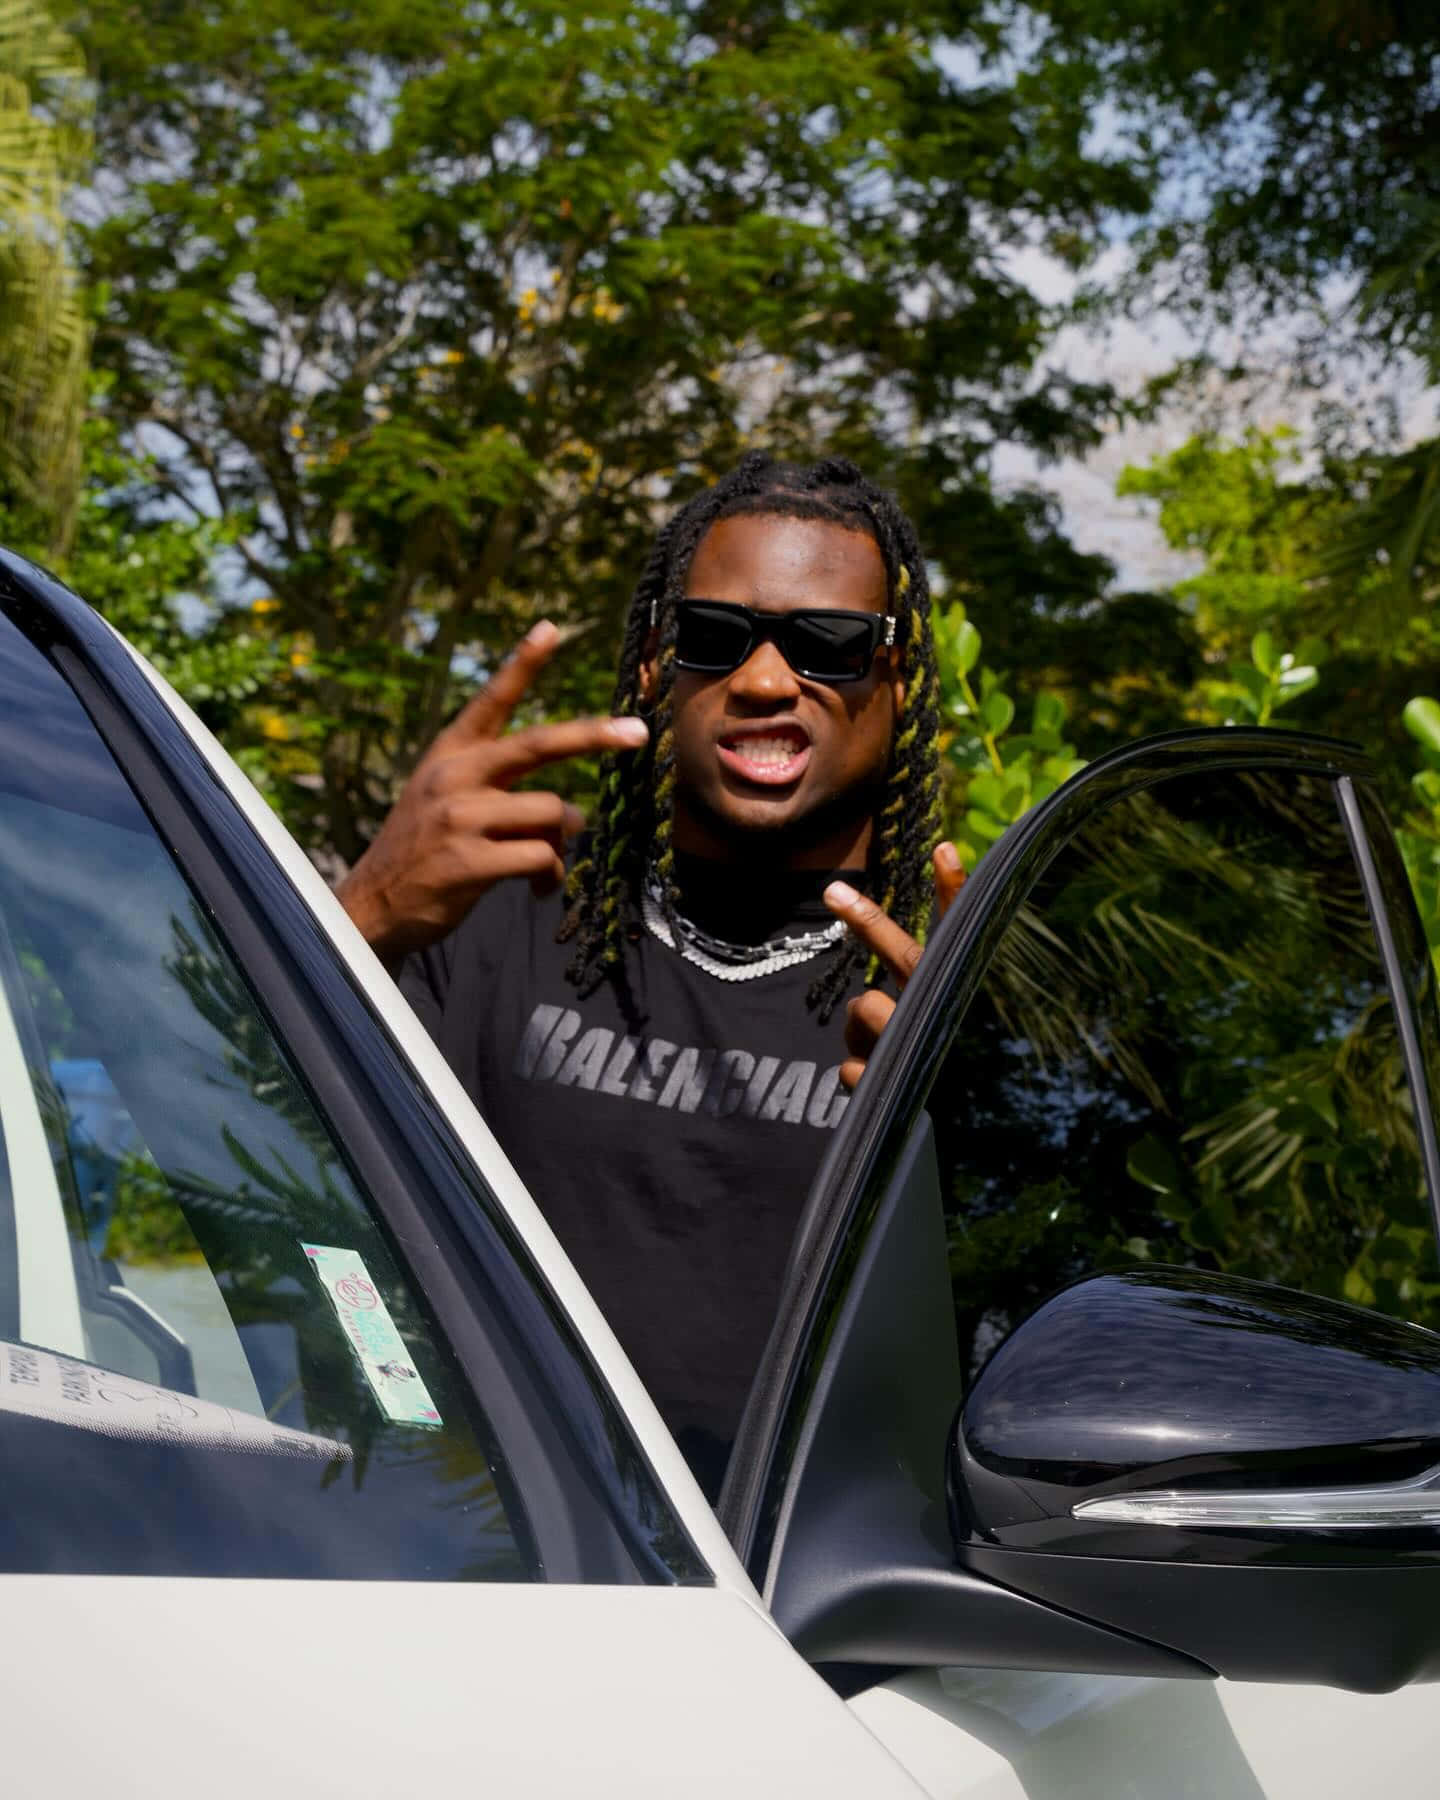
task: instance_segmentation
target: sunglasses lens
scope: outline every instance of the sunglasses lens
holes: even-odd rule
[[[878,621],[831,612],[816,612],[792,616],[787,627],[787,652],[795,666],[802,673],[820,680],[847,680],[859,678],[867,672],[878,637]]]
[[[704,603],[681,603],[677,608],[676,659],[683,665],[694,670],[723,672],[735,669],[743,660],[751,643],[751,629],[744,615]]]

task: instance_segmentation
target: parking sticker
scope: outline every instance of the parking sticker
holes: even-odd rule
[[[443,1422],[395,1326],[382,1297],[359,1255],[348,1249],[303,1243],[301,1247],[319,1278],[385,1416],[393,1422],[426,1426],[440,1426]]]

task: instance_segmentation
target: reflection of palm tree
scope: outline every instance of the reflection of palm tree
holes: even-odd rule
[[[313,1278],[299,1245],[306,1240],[363,1245],[374,1270],[389,1269],[390,1259],[326,1128],[260,1014],[233,961],[221,951],[202,913],[193,904],[189,920],[171,919],[172,950],[163,965],[223,1045],[223,1066],[237,1093],[230,1119],[217,1107],[218,1134],[236,1174],[227,1182],[167,1167],[156,1204],[181,1206],[226,1294],[226,1304],[237,1326],[284,1323],[295,1333],[307,1429],[326,1432],[348,1427],[357,1486],[384,1425],[353,1358],[338,1337],[333,1321],[316,1302]],[[397,1278],[384,1282],[387,1309],[406,1346],[429,1362],[429,1335],[407,1283]],[[286,1149],[271,1139],[262,1152],[253,1142],[268,1116],[282,1123]],[[244,1137],[231,1120],[245,1123]]]
[[[1082,1037],[1100,1062],[1111,1062],[1153,1104],[1164,1104],[1148,1073],[1145,1018],[1116,1019],[1108,1003],[1114,996],[1183,986],[1197,995],[1208,985],[1245,993],[1255,1003],[1284,998],[1294,990],[1297,955],[1335,932],[1351,943],[1368,942],[1369,918],[1358,885],[1316,886],[1302,870],[1273,858],[1277,823],[1286,825],[1321,858],[1327,851],[1314,840],[1329,826],[1329,861],[1349,858],[1327,784],[1248,773],[1232,780],[1254,802],[1254,828],[1219,837],[1212,818],[1188,819],[1166,808],[1155,793],[1139,793],[1108,808],[1080,834],[1064,861],[1068,876],[1061,896],[1047,896],[1044,884],[1010,923],[986,982],[999,1015],[1039,1056],[1065,1055]],[[1288,942],[1292,955],[1276,958],[1277,941]],[[1237,943],[1236,921],[1248,926]]]
[[[171,917],[172,952],[162,965],[184,991],[199,1015],[207,1021],[227,1046],[226,1061],[231,1073],[250,1096],[283,1117],[323,1169],[333,1163],[335,1148],[260,1014],[234,963],[223,955],[202,913],[192,904],[191,927]]]
[[[1440,1323],[1440,1299],[1404,1061],[1364,900],[1328,782],[1252,774],[1173,782],[1105,809],[1058,859],[1007,929],[937,1092],[943,1159],[956,1171],[951,1255],[962,1334],[977,1355],[1058,1285],[1080,1273],[1136,1260],[1181,1261],[1290,1284]]]
[[[526,1578],[530,1565],[516,1546],[524,1515],[503,1500],[486,1423],[442,1350],[409,1282],[404,1279],[332,1136],[260,1013],[236,966],[217,942],[202,912],[192,904],[188,918],[171,917],[171,948],[163,966],[217,1038],[223,1074],[207,1070],[219,1135],[233,1172],[228,1180],[167,1167],[156,1204],[183,1207],[237,1327],[285,1325],[294,1335],[297,1380],[271,1399],[272,1414],[299,1399],[307,1431],[344,1438],[353,1449],[352,1480],[359,1489],[373,1470],[421,1468],[434,1472],[428,1504],[462,1510],[479,1559],[457,1573]],[[304,1241],[339,1244],[363,1257],[408,1357],[433,1395],[448,1429],[403,1425],[388,1420],[317,1285],[301,1246]],[[340,1477],[346,1465],[335,1462],[320,1477],[325,1485]]]

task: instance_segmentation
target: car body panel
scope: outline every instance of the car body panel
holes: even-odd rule
[[[737,1595],[714,1589],[49,1577],[12,1575],[2,1582],[11,1662],[0,1705],[8,1794],[151,1800],[203,1793],[211,1800],[291,1795],[585,1795],[587,1800],[790,1800],[806,1794],[833,1800],[912,1800],[921,1791],[769,1624]]]
[[[1295,1685],[1249,1684],[957,1668],[911,1672],[853,1699],[850,1706],[908,1767],[935,1800],[1180,1800],[1347,1800],[1358,1791],[1418,1795],[1440,1748],[1435,1692],[1421,1685],[1382,1696]]]

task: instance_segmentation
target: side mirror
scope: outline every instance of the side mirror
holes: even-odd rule
[[[1440,1335],[1368,1312],[1256,1282],[1171,1268],[1091,1277],[1057,1295],[1006,1339],[981,1372],[962,1408],[949,1449],[947,1485],[951,1533],[962,1568],[1087,1622],[1160,1644],[1232,1678],[1316,1682],[1373,1692],[1440,1675]]]

